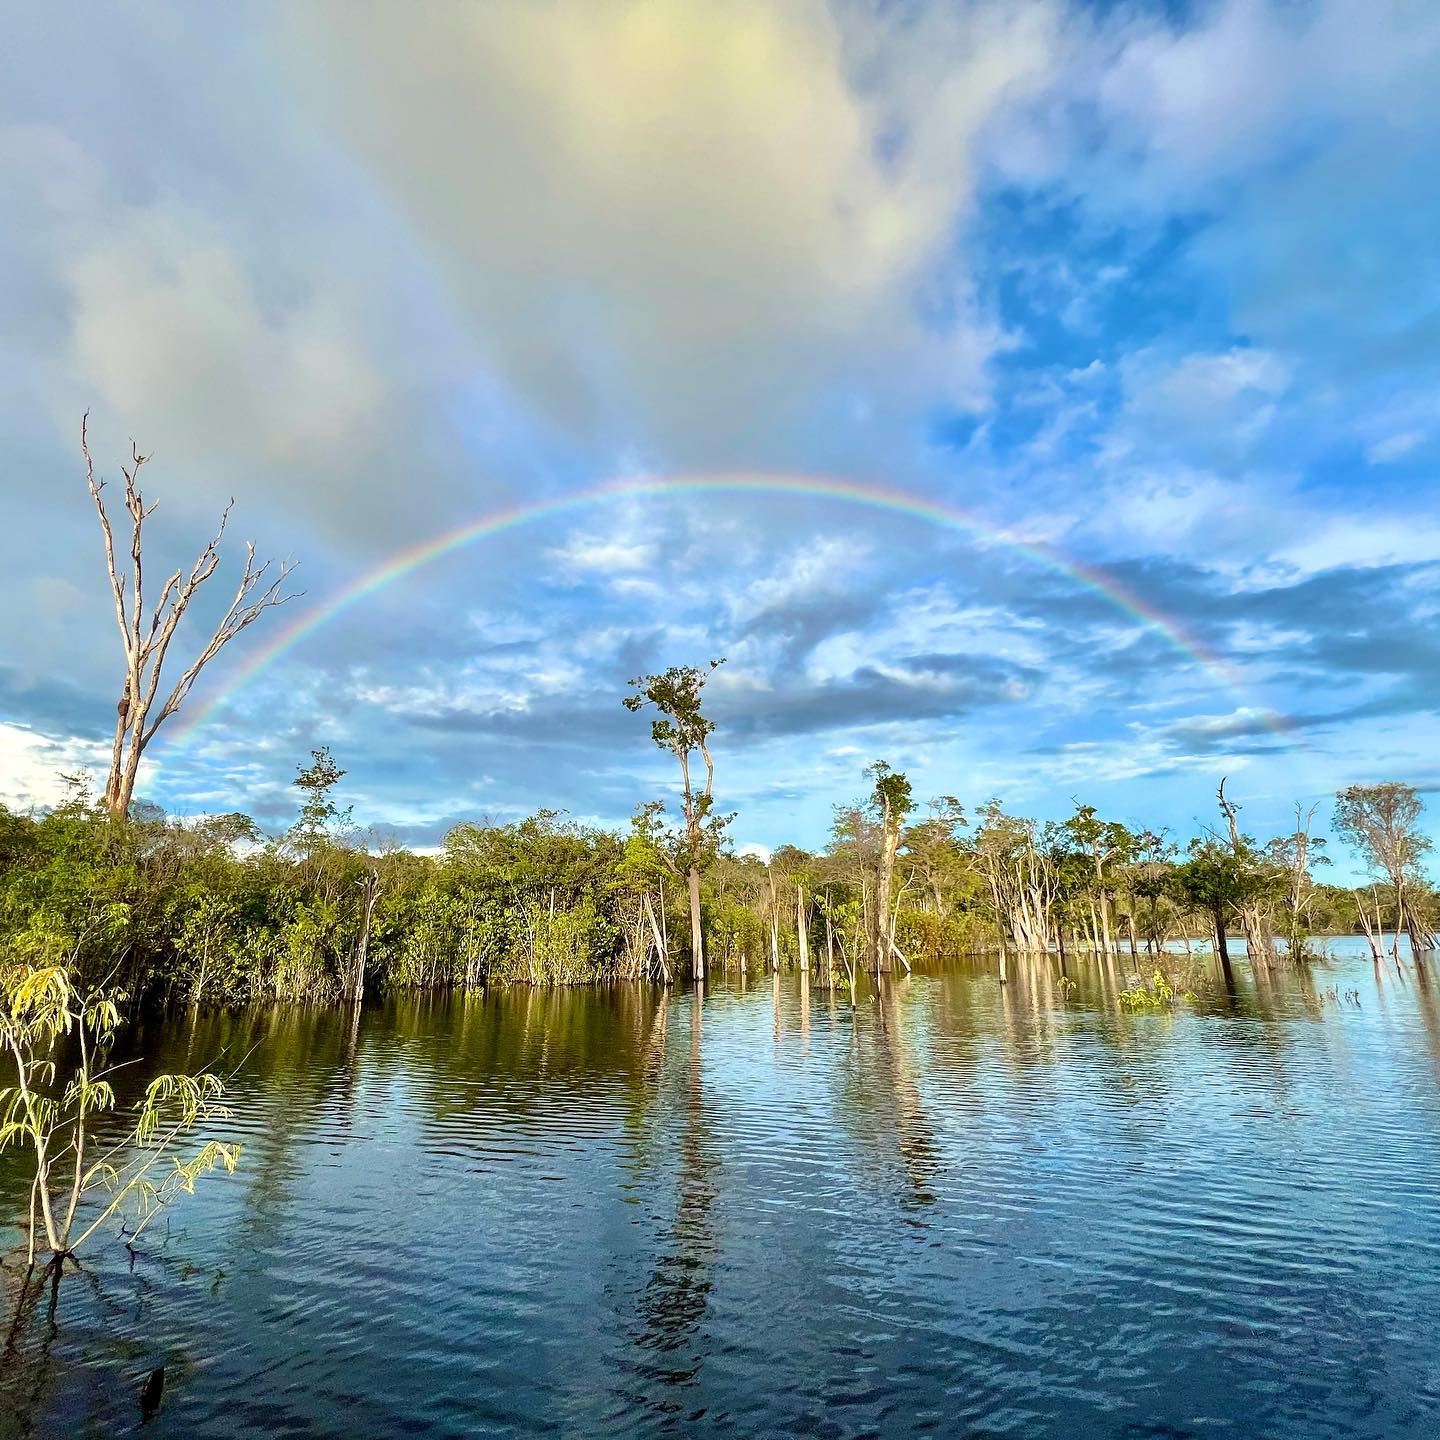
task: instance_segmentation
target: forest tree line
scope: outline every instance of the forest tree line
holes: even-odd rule
[[[284,834],[268,837],[244,814],[173,820],[142,804],[116,817],[75,778],[68,800],[45,813],[0,812],[0,923],[6,952],[24,964],[66,963],[81,984],[107,983],[136,998],[199,1003],[357,998],[368,991],[646,978],[665,983],[704,964],[727,973],[803,967],[832,985],[962,953],[991,950],[1143,956],[1201,941],[1229,968],[1232,938],[1241,936],[1253,965],[1303,964],[1315,934],[1368,934],[1376,958],[1406,935],[1415,954],[1430,949],[1434,901],[1419,864],[1426,851],[1417,792],[1402,784],[1356,787],[1337,797],[1334,822],[1376,877],[1358,888],[1324,884],[1325,842],[1311,833],[1314,813],[1298,811],[1293,831],[1261,840],[1246,834],[1222,786],[1216,825],[1182,845],[1163,834],[1104,818],[1083,803],[1065,821],[1037,823],[990,800],[968,814],[952,796],[915,804],[907,777],[882,763],[870,768],[866,794],[836,808],[829,843],[819,852],[783,845],[767,858],[733,853],[724,842],[728,816],[711,816],[696,838],[682,813],[673,827],[661,802],[643,804],[623,832],[581,824],[547,809],[516,823],[459,823],[434,856],[377,843],[337,800],[345,774],[323,748],[297,776],[297,820]],[[692,875],[697,879],[699,955],[691,925]]]

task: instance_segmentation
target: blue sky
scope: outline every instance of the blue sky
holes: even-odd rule
[[[289,781],[314,744],[333,746],[359,817],[429,845],[457,818],[512,818],[544,805],[613,824],[672,779],[620,697],[633,673],[725,654],[713,686],[720,796],[740,844],[817,843],[873,757],[909,770],[918,790],[1053,817],[1080,795],[1110,815],[1192,833],[1223,773],[1262,836],[1343,783],[1398,777],[1434,789],[1440,593],[1440,201],[1432,166],[1440,125],[1440,7],[1400,0],[1248,0],[1193,4],[498,2],[471,6],[65,6],[15,15],[0,66],[0,399],[6,444],[0,656],[0,791],[13,804],[52,800],[59,771],[96,762],[117,691],[117,651],[76,441],[86,406],[101,468],[113,472],[133,435],[150,451],[157,551],[193,551],[226,496],[262,553],[297,557],[309,607],[400,551],[492,512],[639,475],[796,473],[891,487],[1100,568],[1225,662],[1223,673],[1023,549],[817,498],[748,495],[623,498],[518,528],[435,561],[345,612],[231,695],[192,736],[156,742],[142,789],[180,814],[241,807],[278,826],[294,811]],[[266,640],[257,628],[218,661],[200,700]]]

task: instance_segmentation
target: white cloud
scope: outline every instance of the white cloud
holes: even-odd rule
[[[67,788],[61,776],[68,774],[103,775],[108,758],[106,746],[69,737],[45,736],[25,726],[0,721],[0,803],[17,810],[55,805],[64,797]]]
[[[1103,19],[1068,27],[1054,85],[993,154],[997,163],[1022,182],[1074,199],[1093,224],[1159,233],[1178,216],[1194,226],[1184,252],[1197,284],[1213,278],[1233,329],[1257,345],[1350,380],[1375,366],[1394,369],[1428,361],[1435,351],[1428,302],[1436,276],[1433,187],[1427,185],[1440,102],[1433,78],[1440,63],[1440,9],[1425,0],[1309,0],[1219,0],[1176,17],[1172,7],[1117,7]]]
[[[567,571],[612,573],[645,570],[653,566],[656,556],[655,542],[576,534],[569,537],[564,544],[548,552],[548,558],[558,566]]]
[[[333,106],[334,125],[360,146],[472,325],[472,339],[526,404],[577,436],[601,435],[687,465],[731,461],[737,440],[775,450],[801,419],[811,434],[820,396],[839,396],[834,417],[855,414],[855,392],[889,390],[903,376],[907,406],[917,390],[976,395],[991,338],[949,253],[956,223],[972,202],[975,137],[1010,92],[1042,72],[1050,47],[1049,6],[977,3],[900,20],[805,0],[784,7],[747,0],[698,7],[687,0],[565,0],[541,5],[521,1],[466,8],[314,7],[286,12],[297,28],[283,43],[288,63]],[[927,283],[955,318],[943,328],[920,318],[916,287]]]
[[[1425,442],[1426,437],[1424,433],[1419,431],[1408,431],[1390,435],[1376,441],[1368,446],[1365,453],[1367,461],[1372,465],[1388,464],[1404,458]]]
[[[1440,559],[1440,517],[1429,507],[1406,516],[1378,517],[1334,516],[1295,529],[1293,535],[1275,546],[1272,558],[1295,567],[1299,572],[1313,572],[1344,565],[1366,567],[1397,563],[1414,563]]]
[[[1068,26],[1064,57],[1055,63],[1056,87],[1025,125],[1016,125],[998,156],[1012,172],[1035,180],[1076,161],[1081,146],[1100,141],[1098,157],[1081,162],[1082,182],[1103,184],[1113,202],[1163,209],[1219,198],[1216,187],[1264,167],[1316,154],[1345,129],[1417,134],[1425,128],[1427,91],[1440,41],[1440,18],[1426,0],[1375,0],[1364,7],[1340,0],[1291,5],[1279,0],[1220,0],[1177,23],[1163,8],[1130,8],[1103,22]],[[1079,109],[1092,124],[1073,125]]]
[[[1185,444],[1189,451],[1239,453],[1265,430],[1275,415],[1275,401],[1290,385],[1290,367],[1273,353],[1248,347],[1233,347],[1225,351],[1193,353],[1169,362],[1146,350],[1127,356],[1123,365],[1128,399],[1122,428],[1144,430],[1143,440],[1152,446]]]
[[[89,384],[111,413],[173,445],[200,450],[215,438],[218,416],[227,416],[226,428],[254,437],[257,459],[268,466],[309,465],[340,443],[376,411],[384,386],[347,328],[333,297],[313,291],[303,304],[282,311],[265,304],[241,256],[202,221],[171,208],[124,212],[63,268],[71,299],[73,359],[78,381]]]
[[[98,464],[109,471],[132,435],[171,468],[170,505],[211,510],[230,494],[276,499],[342,526],[357,523],[357,509],[384,509],[385,488],[363,471],[368,507],[339,504],[355,495],[357,460],[372,450],[405,366],[388,353],[383,377],[371,321],[363,319],[352,270],[326,265],[298,238],[288,251],[173,193],[125,194],[91,151],[51,126],[21,125],[0,129],[0,175],[29,245],[27,283],[36,311],[28,318],[27,357],[39,403],[68,453],[73,453],[80,412],[90,410]]]
[[[727,608],[733,622],[740,623],[769,614],[782,614],[789,609],[852,590],[858,584],[858,573],[873,551],[869,543],[844,536],[819,536],[792,550],[772,558],[769,571],[728,596]]]

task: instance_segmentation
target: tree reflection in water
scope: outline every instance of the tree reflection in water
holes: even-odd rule
[[[704,1002],[704,982],[694,983],[689,999],[688,1052],[680,1069],[680,1125],[676,1141],[674,1216],[659,1238],[658,1252],[637,1305],[637,1321],[630,1334],[637,1356],[635,1372],[644,1385],[639,1398],[658,1415],[679,1415],[685,1408],[682,1391],[699,1377],[707,1350],[701,1332],[709,1304],[713,1269],[719,1250],[712,1214],[718,1194],[719,1159],[710,1141],[704,1098],[702,1041]]]

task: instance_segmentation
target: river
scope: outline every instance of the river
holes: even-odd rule
[[[1376,966],[1351,942],[1330,942],[1331,959],[1260,983],[1240,961],[1233,992],[1210,975],[1173,1014],[1125,1014],[1115,1000],[1133,965],[1046,961],[968,960],[896,980],[851,1009],[842,996],[792,975],[720,978],[703,995],[638,986],[397,998],[350,1014],[299,1008],[149,1019],[131,1038],[145,1072],[244,1057],[222,1132],[245,1142],[238,1174],[208,1180],[147,1231],[135,1254],[108,1238],[12,1331],[0,1382],[0,1434],[51,1436],[137,1434],[139,1383],[163,1363],[167,1385],[147,1436],[783,1435],[1433,1437],[1440,1428],[1440,973]],[[24,1202],[22,1180],[8,1156],[0,1196],[12,1215]],[[13,1245],[3,1272],[9,1324],[18,1282]]]

